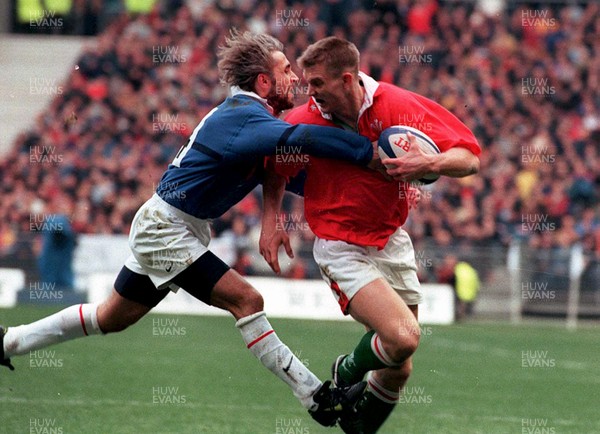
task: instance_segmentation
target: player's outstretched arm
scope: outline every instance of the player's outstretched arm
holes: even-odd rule
[[[411,145],[408,152],[404,156],[397,158],[389,158],[381,161],[387,166],[394,166],[387,169],[388,174],[397,180],[408,182],[419,179],[428,174],[432,173],[452,177],[463,177],[478,173],[480,164],[478,157],[466,148],[454,147],[440,154],[426,154],[420,149],[414,136],[409,133],[408,135]]]
[[[266,261],[276,274],[280,274],[280,268],[278,260],[279,245],[283,245],[290,259],[294,257],[288,235],[282,225],[278,225],[278,218],[285,189],[285,178],[271,171],[267,171],[263,185],[263,211],[261,232],[259,242],[259,251]]]
[[[369,164],[375,156],[374,150],[371,141],[367,138],[358,134],[333,127],[301,124],[298,124],[293,132],[288,139],[288,143],[304,148],[302,153],[313,155],[318,157],[345,160],[364,165]]]
[[[258,113],[247,120],[243,130],[243,134],[239,134],[233,144],[231,151],[235,154],[235,158],[244,159],[250,157],[275,155],[280,154],[307,154],[319,157],[350,161],[362,165],[366,165],[373,159],[374,153],[371,141],[366,137],[334,127],[303,124],[292,125],[287,122],[274,118],[266,113]]]

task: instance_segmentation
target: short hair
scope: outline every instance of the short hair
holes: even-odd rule
[[[284,50],[283,44],[275,38],[266,34],[255,34],[248,31],[241,33],[236,29],[232,29],[229,37],[225,37],[225,45],[219,47],[218,57],[219,57],[218,67],[221,83],[230,86],[238,86],[245,91],[254,91],[254,84],[258,75],[263,73],[273,77],[274,60],[271,53]]]
[[[319,64],[324,64],[329,74],[334,75],[339,75],[345,72],[351,72],[357,74],[359,70],[360,54],[358,49],[352,42],[333,36],[321,39],[321,40],[309,46],[297,60],[297,62],[301,69],[309,68]]]

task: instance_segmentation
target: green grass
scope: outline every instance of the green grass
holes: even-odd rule
[[[150,315],[124,333],[103,337],[90,337],[47,348],[37,359],[29,355],[13,359],[17,371],[0,370],[0,433],[52,432],[59,433],[235,433],[254,434],[290,432],[308,434],[341,432],[337,429],[325,429],[315,424],[285,386],[262,367],[245,348],[232,318],[165,315]],[[600,402],[600,329],[591,327],[572,332],[550,325],[533,325],[468,324],[451,326],[425,326],[406,397],[382,429],[381,433],[550,433],[600,433],[598,410]],[[336,355],[351,350],[362,334],[362,328],[356,323],[271,319],[279,336],[322,379],[327,378],[330,364]],[[52,312],[48,308],[21,307],[0,312],[0,324],[15,325],[33,320]],[[155,320],[172,321],[167,329],[183,334],[178,336],[153,336],[153,324]],[[523,352],[534,355],[530,362],[533,367],[523,367]],[[534,421],[545,423],[545,427],[533,426]],[[55,365],[35,368],[36,364]]]

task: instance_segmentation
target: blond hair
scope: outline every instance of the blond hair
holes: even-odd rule
[[[218,66],[221,83],[230,86],[238,86],[245,91],[254,91],[254,84],[258,75],[262,73],[266,74],[273,78],[274,61],[272,55],[275,51],[283,51],[283,44],[275,38],[266,34],[254,34],[248,31],[242,33],[235,29],[231,29],[229,37],[225,38],[225,45],[219,47],[218,55],[219,59]]]

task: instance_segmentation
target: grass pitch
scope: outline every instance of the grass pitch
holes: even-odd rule
[[[13,359],[16,371],[0,370],[0,433],[172,433],[251,434],[294,433],[311,434],[341,432],[338,428],[328,429],[318,426],[302,408],[286,386],[264,369],[245,348],[232,318],[165,315],[149,315],[126,332],[109,336],[95,336],[66,343]],[[600,433],[600,328],[589,327],[572,332],[550,325],[531,325],[468,324],[449,326],[423,326],[421,344],[415,358],[414,372],[398,407],[380,432],[421,434],[442,433],[483,433]],[[304,363],[322,379],[328,378],[330,364],[338,354],[350,351],[364,331],[357,323],[270,319],[280,337]],[[31,321],[57,310],[47,308],[20,307],[0,310],[0,323],[11,326]]]

